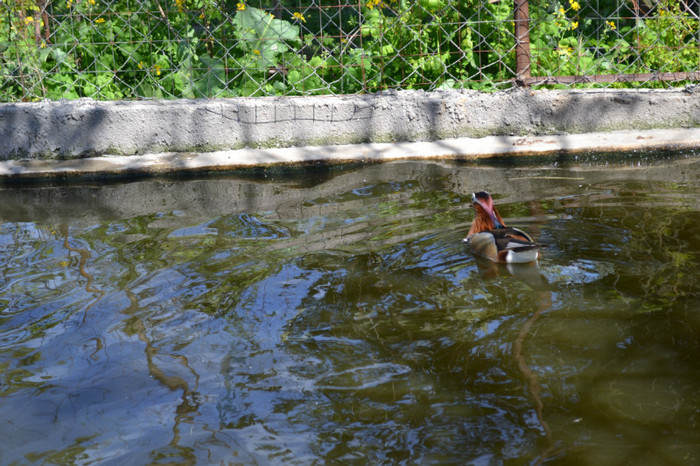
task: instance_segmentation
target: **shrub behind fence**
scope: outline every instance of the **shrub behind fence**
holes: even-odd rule
[[[406,89],[468,88],[490,90],[514,85],[548,85],[667,86],[669,82],[700,81],[700,38],[697,0],[615,0],[550,2],[450,0],[269,1],[185,0],[3,0],[0,4],[0,101],[90,97],[98,99],[181,98],[283,95],[348,94],[399,88]]]

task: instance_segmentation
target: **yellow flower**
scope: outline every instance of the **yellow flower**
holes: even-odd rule
[[[610,21],[606,21],[606,24],[611,28],[609,29],[615,30],[616,28],[616,26],[614,22]]]
[[[262,53],[257,49],[253,49],[253,53],[257,55],[259,55]]]
[[[95,21],[95,23],[104,23],[105,21],[105,19],[103,18],[97,18]]]
[[[577,28],[579,23],[577,22],[579,21],[573,21],[571,24],[571,29],[575,29]]]
[[[573,10],[576,11],[580,10],[580,4],[575,0],[569,0],[570,5]]]
[[[88,1],[91,5],[95,5],[96,3],[96,1],[94,0],[88,0]]]
[[[558,55],[561,57],[566,57],[570,55],[573,49],[569,48],[571,47],[561,48],[560,46],[557,50]]]
[[[246,5],[243,3],[239,2],[238,4],[237,2],[237,11],[244,11],[246,9]]]
[[[156,73],[157,76],[160,76],[161,74],[161,67],[159,65],[155,65],[154,64],[153,69]]]
[[[563,7],[560,7],[559,10],[560,15],[563,15],[561,16],[565,15],[565,11]]]
[[[25,24],[29,24],[33,22],[34,20],[32,16],[27,16],[25,19]]]
[[[143,69],[144,65],[143,66],[143,62],[139,62],[138,65],[137,65],[139,69]]]
[[[306,21],[306,20],[302,14],[298,12],[294,12],[296,13],[293,13],[293,17],[305,23]]]

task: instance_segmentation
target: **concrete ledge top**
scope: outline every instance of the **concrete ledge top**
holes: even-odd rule
[[[384,161],[406,159],[435,159],[444,158],[470,160],[499,156],[521,156],[556,153],[607,152],[645,150],[688,150],[700,147],[700,128],[687,129],[649,130],[630,130],[582,134],[538,136],[490,136],[482,138],[457,138],[434,141],[353,144],[262,149],[249,148],[201,153],[170,152],[131,156],[106,156],[67,160],[11,160],[0,162],[0,179],[14,179],[64,177],[89,177],[124,176],[193,171],[206,172],[228,170],[256,166],[266,166],[278,164],[331,163]]]

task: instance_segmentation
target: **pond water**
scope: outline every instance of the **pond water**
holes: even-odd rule
[[[698,464],[700,456],[700,158],[691,154],[646,155],[572,157],[475,165],[441,162],[406,162],[285,172],[272,170],[191,180],[153,179],[119,183],[9,186],[0,189],[0,419],[0,463],[119,464],[175,463],[194,464],[539,464]],[[489,189],[507,223],[524,229],[548,247],[537,266],[505,267],[478,263],[461,242],[472,220],[470,192]]]

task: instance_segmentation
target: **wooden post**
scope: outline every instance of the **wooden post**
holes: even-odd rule
[[[530,77],[531,67],[530,39],[529,36],[529,15],[528,0],[515,0],[514,19],[514,26],[516,61],[516,82],[524,86],[524,79]]]

